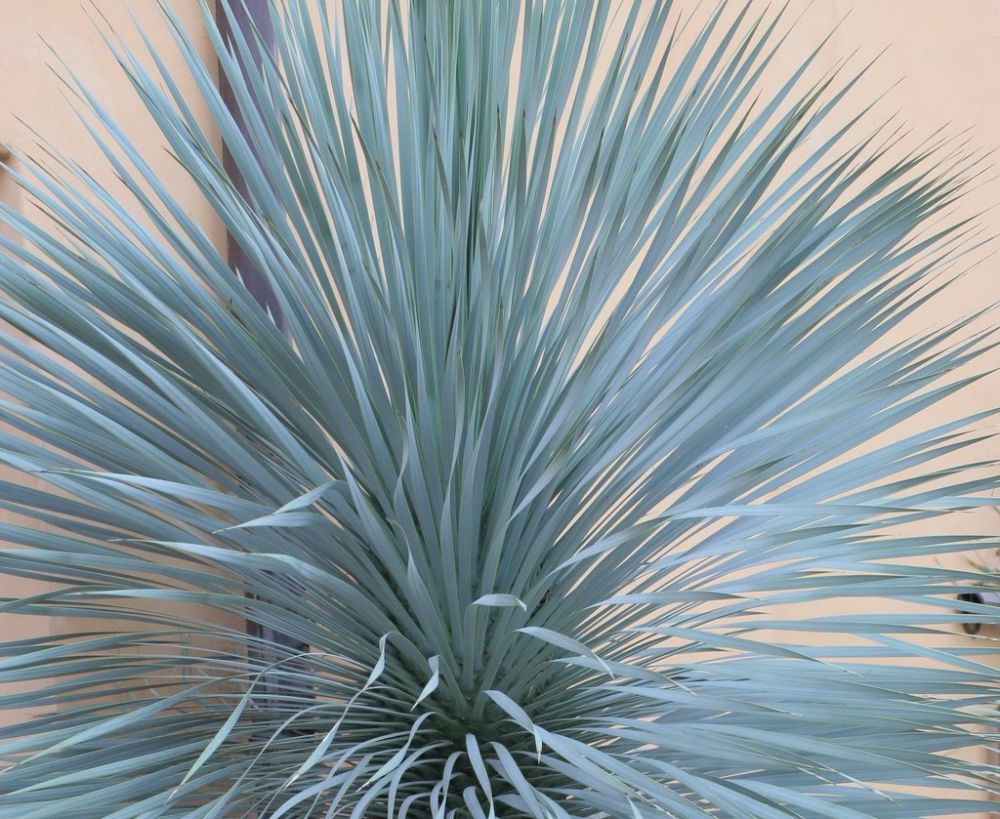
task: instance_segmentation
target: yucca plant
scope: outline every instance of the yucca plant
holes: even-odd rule
[[[945,214],[982,167],[977,155],[943,138],[905,150],[895,126],[841,115],[855,74],[818,74],[811,57],[770,96],[760,82],[788,30],[782,16],[723,3],[699,31],[670,2],[284,1],[274,10],[275,44],[255,66],[256,33],[223,39],[206,5],[204,18],[245,127],[223,105],[212,69],[166,10],[179,47],[247,187],[235,188],[207,128],[160,59],[108,40],[173,154],[270,288],[275,309],[263,309],[96,97],[77,86],[92,131],[131,197],[128,202],[52,151],[17,171],[44,219],[3,211],[21,241],[2,240],[2,462],[33,479],[3,482],[0,571],[48,583],[40,594],[3,601],[3,614],[73,618],[73,632],[2,644],[0,706],[36,710],[0,734],[0,818],[251,817],[816,817],[893,819],[980,812],[996,765],[981,752],[997,735],[992,643],[957,636],[961,622],[996,623],[990,609],[955,596],[997,587],[995,577],[944,566],[938,556],[997,545],[942,516],[988,503],[998,477],[976,454],[986,413],[936,426],[912,420],[977,376],[976,358],[993,343],[976,304],[965,321],[911,335],[906,320],[979,256],[975,224]]]

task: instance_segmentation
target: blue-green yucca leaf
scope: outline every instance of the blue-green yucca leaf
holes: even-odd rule
[[[977,313],[912,336],[907,321],[969,264],[984,242],[973,222],[943,216],[982,169],[980,156],[937,135],[907,152],[897,126],[838,116],[857,77],[839,70],[815,79],[814,51],[772,96],[760,98],[761,79],[786,35],[785,22],[748,4],[731,21],[722,5],[696,33],[669,2],[402,2],[284,0],[275,9],[276,44],[256,67],[254,32],[224,39],[205,4],[205,23],[245,123],[236,123],[190,37],[165,13],[212,123],[201,121],[155,49],[135,56],[110,34],[109,44],[174,156],[273,291],[280,328],[92,93],[73,83],[88,126],[132,199],[126,201],[53,152],[17,174],[45,218],[2,212],[21,240],[1,239],[0,460],[34,480],[1,483],[3,574],[48,582],[36,595],[0,600],[0,614],[74,617],[77,631],[1,644],[0,707],[38,709],[0,732],[0,817],[740,817],[906,817],[976,813],[997,766],[972,755],[998,737],[993,643],[950,637],[959,622],[998,623],[995,610],[954,595],[997,588],[995,577],[941,566],[937,558],[998,543],[966,532],[948,515],[990,504],[997,466],[978,459],[976,427],[993,413],[901,427],[977,378],[975,361],[996,342]],[[216,155],[217,130],[247,185],[241,196]]]

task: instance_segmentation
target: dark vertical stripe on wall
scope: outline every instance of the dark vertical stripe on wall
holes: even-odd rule
[[[269,0],[217,0],[216,15],[220,31],[226,42],[231,42],[233,31],[226,6],[232,11],[232,19],[251,46],[254,62],[259,66],[263,56],[260,45],[274,53],[275,34],[268,8]],[[229,264],[239,275],[259,303],[270,311],[279,327],[284,325],[280,310],[271,288],[258,267],[253,263],[233,236],[228,235],[228,252]],[[307,652],[308,645],[251,620],[247,622],[248,634],[262,642],[250,648],[249,657],[264,666],[269,666],[286,659],[290,655]],[[300,697],[304,694],[299,685],[292,692],[280,683],[280,674],[264,674],[255,689],[266,697],[280,697],[288,692]],[[247,129],[230,84],[220,67],[219,76],[220,91],[224,102],[236,121],[242,134],[247,135]],[[249,199],[246,183],[229,150],[224,145],[224,166],[233,183],[242,196]],[[296,670],[293,664],[284,666],[289,671]],[[241,68],[246,72],[246,65],[242,63]]]
[[[232,28],[229,15],[225,13],[225,7],[230,8],[235,21],[250,47],[255,65],[260,65],[263,55],[260,49],[260,42],[273,53],[275,42],[275,33],[268,7],[270,0],[217,0],[216,15],[220,31],[226,42],[231,42]],[[228,253],[230,265],[239,273],[246,285],[258,302],[270,310],[279,326],[283,324],[279,307],[273,293],[261,271],[249,258],[233,236],[228,236]],[[219,86],[224,103],[235,119],[242,133],[246,135],[247,129],[228,78],[219,70]],[[248,198],[247,186],[228,147],[223,146],[223,166],[243,198]]]

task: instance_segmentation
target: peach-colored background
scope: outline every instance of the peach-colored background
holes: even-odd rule
[[[769,74],[770,82],[779,83],[837,22],[841,22],[817,67],[818,73],[857,51],[854,64],[859,66],[889,46],[845,107],[844,116],[889,88],[874,117],[896,114],[912,126],[914,143],[942,126],[954,134],[969,128],[973,143],[987,149],[1000,145],[1000,0],[790,0],[789,17],[802,17],[777,65]],[[0,0],[0,140],[18,152],[35,153],[33,130],[112,186],[113,180],[61,92],[49,65],[54,61],[49,49],[60,55],[130,131],[152,161],[221,246],[224,236],[207,208],[159,146],[157,135],[123,80],[80,0]],[[988,260],[940,296],[905,329],[915,331],[963,314],[1000,298],[996,262]],[[169,64],[178,64],[154,0],[94,0],[114,30],[131,43],[136,43],[129,14],[163,47]],[[961,211],[982,214],[980,220],[989,233],[1000,233],[1000,182],[990,175],[966,198]],[[978,382],[950,405],[934,410],[941,417],[992,406],[1000,395],[1000,375]],[[0,621],[0,639],[16,639],[33,634],[74,630],[68,622],[6,618]],[[996,531],[1000,517],[990,509],[951,522],[964,531]],[[196,0],[167,0],[195,32],[199,17]],[[699,17],[708,13],[715,3],[676,0],[678,8]],[[24,583],[0,579],[0,597],[24,593]],[[18,202],[13,184],[0,173],[0,199]],[[982,444],[982,458],[1000,458],[1000,440]],[[736,13],[743,0],[730,0],[725,13]],[[208,55],[207,38],[201,38],[200,47]],[[1000,365],[1000,352],[989,364]]]

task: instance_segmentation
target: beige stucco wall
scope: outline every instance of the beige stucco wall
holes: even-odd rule
[[[81,164],[106,185],[115,187],[116,180],[69,103],[70,94],[52,69],[58,55],[128,130],[152,165],[186,205],[190,214],[205,226],[219,246],[224,248],[225,236],[196,190],[178,171],[176,162],[163,151],[158,134],[135,96],[131,94],[120,69],[99,34],[96,8],[107,18],[107,24],[132,47],[141,48],[130,14],[156,42],[166,47],[171,41],[156,0],[101,0],[93,5],[73,0],[0,0],[0,141],[11,148],[16,159],[18,153],[40,158],[39,140],[47,141],[52,149]],[[12,640],[91,629],[94,622],[74,622],[68,618],[47,618],[7,615],[0,618],[0,640]],[[191,31],[199,31],[201,18],[197,0],[169,0]],[[0,577],[0,597],[21,596],[41,591],[41,584]],[[0,170],[0,201],[28,208],[10,177]],[[189,97],[196,111],[199,107],[194,84],[178,72],[181,87],[192,92]],[[164,54],[169,65],[182,69],[181,56],[167,47]],[[198,42],[205,59],[213,59],[207,35]],[[4,722],[19,718],[16,712],[4,712],[0,718]],[[0,468],[0,478],[12,479],[11,471]],[[123,627],[108,621],[106,628]]]
[[[969,127],[975,143],[990,148],[1000,144],[1000,68],[996,65],[1000,35],[1000,0],[790,0],[789,17],[803,16],[770,78],[775,83],[787,78],[797,63],[838,21],[842,21],[817,67],[818,72],[858,50],[857,65],[890,46],[852,96],[857,106],[869,101],[896,82],[878,108],[887,115],[895,112],[913,128],[914,141],[943,126],[956,133]],[[16,151],[35,152],[30,127],[109,184],[115,183],[60,91],[59,82],[47,66],[53,61],[48,47],[60,55],[130,131],[195,215],[221,244],[223,235],[194,189],[181,178],[115,66],[80,0],[0,0],[0,139]],[[1000,296],[996,262],[989,261],[955,284],[910,322],[903,332],[915,330],[962,315]],[[131,42],[137,42],[128,16],[131,12],[157,43],[169,42],[154,0],[94,0],[113,28]],[[990,406],[1000,397],[1000,376],[994,375],[969,388],[959,401],[934,410],[922,423]],[[980,219],[989,233],[1000,233],[1000,209],[988,210],[1000,203],[1000,181],[987,177],[960,207],[969,214],[985,211]],[[16,639],[32,634],[73,630],[71,623],[5,618],[0,622],[3,639]],[[968,531],[996,531],[1000,518],[991,510],[961,516],[954,524]],[[198,26],[197,0],[167,0],[193,28]],[[0,597],[24,594],[25,584],[0,578]],[[0,198],[16,202],[17,195],[10,181],[0,176]],[[981,445],[983,458],[1000,458],[1000,439]],[[697,10],[695,0],[676,0],[697,15],[710,10]],[[742,5],[742,0],[730,0],[732,14]],[[167,49],[168,63],[181,62]],[[207,56],[207,39],[199,44]],[[991,364],[1000,366],[1000,352]]]

